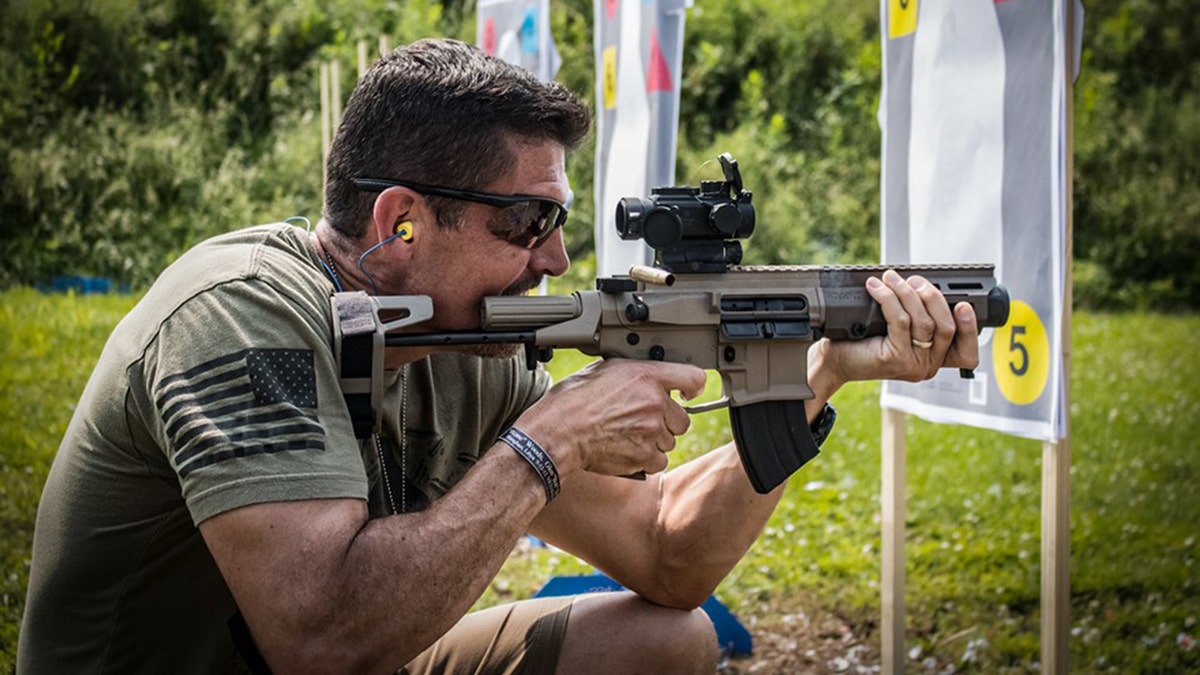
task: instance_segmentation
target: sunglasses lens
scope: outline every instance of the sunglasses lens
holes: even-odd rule
[[[564,208],[551,201],[527,200],[500,209],[490,222],[489,227],[493,234],[513,244],[530,249],[538,247],[552,234],[554,229],[563,219]]]
[[[554,230],[565,222],[566,210],[558,204],[553,202],[540,202],[541,210],[536,237],[529,244],[529,248],[535,248],[543,243],[552,235]]]

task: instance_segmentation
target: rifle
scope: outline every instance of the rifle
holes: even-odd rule
[[[1009,293],[995,281],[993,265],[967,264],[880,266],[741,266],[741,238],[749,237],[755,224],[750,192],[743,188],[736,161],[727,154],[719,156],[726,181],[704,181],[700,187],[655,188],[650,199],[624,198],[617,207],[617,230],[624,240],[642,238],[656,250],[656,266],[633,266],[629,274],[597,279],[595,291],[579,291],[567,296],[505,296],[483,298],[480,330],[436,333],[407,332],[434,316],[428,296],[371,297],[361,293],[334,294],[335,352],[356,432],[362,438],[377,429],[382,391],[383,350],[387,347],[508,343],[524,344],[529,368],[550,359],[554,349],[569,348],[594,356],[687,363],[721,374],[723,396],[719,401],[687,409],[694,413],[729,406],[732,432],[744,468],[756,492],[767,494],[818,453],[804,410],[804,401],[814,396],[807,383],[807,351],[817,339],[858,340],[887,333],[880,307],[866,292],[865,280],[890,268],[905,276],[920,274],[942,292],[951,306],[964,301],[972,305],[980,327],[1004,325],[1009,313]]]

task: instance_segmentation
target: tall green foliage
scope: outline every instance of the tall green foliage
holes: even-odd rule
[[[1175,309],[1200,306],[1200,155],[1200,42],[1196,38],[1200,22],[1194,3],[1187,0],[1128,0],[1089,8],[1083,69],[1075,94],[1076,190],[1076,257],[1082,262],[1079,287],[1085,302],[1097,306],[1149,306]]]
[[[144,284],[181,251],[202,237],[256,222],[320,213],[320,174],[317,59],[340,59],[344,97],[353,86],[356,41],[386,35],[394,46],[429,34],[474,39],[474,3],[469,0],[29,0],[0,2],[0,256],[0,284],[29,283],[64,273],[98,274]],[[697,0],[687,19],[677,180],[690,183],[718,175],[712,159],[723,150],[736,154],[759,207],[760,226],[746,253],[750,262],[864,262],[878,259],[880,133],[876,120],[881,74],[878,2],[823,0]],[[1187,0],[1114,0],[1087,7],[1083,73],[1076,88],[1076,297],[1085,306],[1200,307],[1200,237],[1200,119],[1198,21]],[[564,62],[558,78],[589,101],[593,96],[592,0],[554,0],[550,20]],[[569,162],[568,171],[576,196],[567,249],[577,259],[591,250],[593,161],[590,140]]]
[[[0,253],[6,262],[0,271],[4,283],[42,281],[56,274],[92,274],[145,284],[177,255],[201,238],[248,224],[319,212],[321,170],[316,57],[336,55],[351,64],[354,37],[382,31],[408,39],[443,32],[441,6],[435,2],[409,1],[396,11],[386,1],[325,3],[283,0],[65,1],[36,0],[23,5],[2,4],[0,100]],[[345,72],[347,94],[354,73]]]
[[[765,263],[806,261],[816,263],[873,261],[878,259],[879,175],[879,129],[875,120],[881,73],[877,7],[869,3],[849,4],[832,0],[754,2],[717,0],[701,3],[689,18],[682,91],[680,180],[697,181],[696,167],[727,149],[737,156],[746,181],[756,194],[760,223],[746,253],[750,261]]]

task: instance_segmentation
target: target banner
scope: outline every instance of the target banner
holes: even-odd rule
[[[632,264],[652,263],[652,251],[641,241],[622,241],[615,230],[615,207],[620,198],[630,196],[647,197],[651,188],[674,184],[674,169],[677,143],[679,96],[685,14],[691,0],[598,0],[594,3],[596,64],[597,142],[595,165],[595,235],[598,276],[626,274]]]
[[[981,364],[973,381],[946,369],[932,380],[918,384],[886,382],[881,404],[934,421],[969,424],[1051,442],[1066,436],[1062,327],[1065,274],[1066,191],[1065,56],[1065,3],[1022,0],[881,0],[884,83],[879,115],[883,133],[882,170],[882,256],[884,264],[994,263],[997,278],[1009,291],[1013,308],[1007,325],[981,334]]]
[[[543,81],[552,81],[561,65],[561,60],[549,28],[549,0],[479,0],[477,11],[476,45],[488,54],[528,69]]]

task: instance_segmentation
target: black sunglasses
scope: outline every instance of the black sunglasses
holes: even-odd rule
[[[381,192],[392,187],[405,187],[424,195],[457,199],[498,207],[505,217],[489,219],[488,227],[492,234],[506,241],[530,250],[538,248],[552,235],[555,229],[563,226],[568,216],[568,207],[548,197],[528,195],[499,195],[428,185],[416,182],[370,178],[353,178],[352,182],[358,189],[369,192]]]

